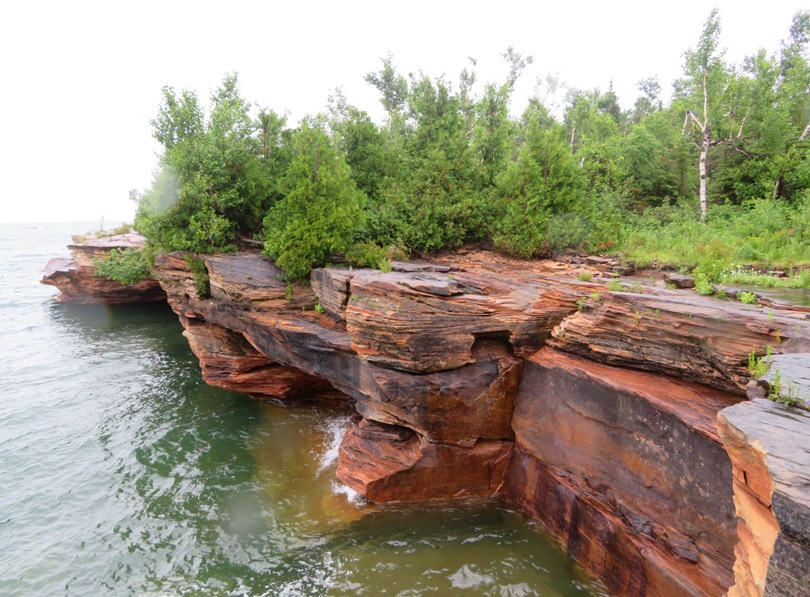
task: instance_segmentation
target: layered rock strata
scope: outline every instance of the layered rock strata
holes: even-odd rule
[[[160,280],[210,383],[264,397],[284,398],[334,391],[353,399],[358,413],[339,448],[338,478],[374,502],[499,495],[550,530],[582,565],[604,580],[610,591],[628,595],[721,595],[750,571],[751,550],[734,549],[759,532],[737,525],[732,470],[736,452],[721,443],[716,424],[718,413],[740,408],[749,379],[749,355],[801,351],[810,338],[810,323],[801,312],[751,306],[650,286],[642,294],[608,292],[602,284],[576,281],[569,265],[518,262],[486,254],[469,254],[439,263],[395,263],[393,272],[325,268],[313,271],[310,285],[288,284],[274,265],[256,254],[202,256],[210,279],[210,297],[200,295],[184,254],[172,254],[159,258]],[[779,587],[775,570],[793,570],[786,555],[779,567],[769,558],[762,587]],[[804,532],[792,530],[779,535],[793,540]],[[796,513],[806,506],[794,499]]]
[[[718,430],[733,465],[734,501],[738,518],[738,542],[735,549],[735,584],[729,592],[730,596],[758,597],[764,595],[802,596],[810,594],[810,447],[808,443],[809,411],[762,399],[755,400],[721,411],[718,416]],[[779,371],[784,384],[795,384],[795,399],[807,402],[810,398],[810,353],[774,357],[770,371]]]
[[[601,577],[611,591],[624,595],[721,595],[731,584],[735,523],[731,494],[731,466],[715,431],[715,413],[739,400],[733,395],[682,380],[602,365],[546,348],[529,358],[517,398],[513,421],[516,437],[516,455],[508,474],[509,499],[553,531],[572,556]]]
[[[49,261],[44,270],[43,284],[55,286],[60,290],[59,301],[83,304],[103,303],[110,304],[160,302],[167,300],[157,280],[150,278],[132,285],[127,285],[96,275],[95,260],[108,258],[111,251],[115,249],[142,249],[146,238],[136,233],[123,234],[105,236],[87,235],[73,236],[73,243],[68,246],[72,254],[72,258],[55,258]]]

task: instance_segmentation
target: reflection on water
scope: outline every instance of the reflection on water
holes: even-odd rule
[[[516,515],[488,503],[378,510],[354,500],[336,484],[334,474],[337,443],[350,414],[344,407],[305,405],[285,408],[262,403],[205,385],[176,318],[165,305],[97,307],[53,303],[54,289],[38,285],[38,271],[50,257],[61,254],[73,227],[45,228],[35,232],[10,228],[0,235],[0,323],[2,327],[0,397],[0,596],[11,597],[37,595],[99,596],[190,595],[581,595],[598,593],[545,537]]]

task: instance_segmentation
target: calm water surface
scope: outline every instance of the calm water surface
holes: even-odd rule
[[[351,412],[326,406],[276,407],[204,385],[176,318],[166,306],[106,307],[71,306],[54,302],[55,289],[38,284],[43,266],[52,257],[65,255],[70,233],[93,230],[93,224],[0,224],[0,594],[4,596],[191,595],[275,596],[280,595],[595,595],[601,590],[577,571],[543,534],[515,514],[488,503],[379,510],[359,502],[334,480],[336,448]]]

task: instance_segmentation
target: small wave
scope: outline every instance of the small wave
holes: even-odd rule
[[[329,421],[323,429],[328,438],[327,450],[320,456],[318,468],[318,474],[337,461],[339,451],[339,447],[348,428],[349,418],[337,418]]]
[[[349,503],[359,506],[365,504],[366,502],[365,498],[359,493],[351,488],[337,481],[332,481],[332,490],[335,495],[345,495]]]

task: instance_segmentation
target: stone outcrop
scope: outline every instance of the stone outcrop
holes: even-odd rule
[[[49,261],[44,270],[43,284],[55,286],[60,290],[59,301],[83,304],[103,303],[110,304],[160,302],[167,300],[157,280],[150,278],[132,285],[127,285],[96,275],[95,260],[107,258],[113,249],[142,249],[146,238],[136,233],[114,235],[81,235],[73,237],[73,243],[68,246],[72,254],[72,258],[55,258]]]
[[[521,262],[485,253],[466,253],[431,263],[394,263],[392,272],[327,268],[312,271],[311,284],[288,284],[274,264],[253,253],[201,256],[208,272],[211,295],[201,296],[185,255],[176,252],[157,259],[160,280],[210,383],[262,397],[291,398],[327,394],[352,398],[358,413],[340,445],[338,479],[375,503],[499,495],[548,529],[576,560],[603,580],[610,591],[624,595],[719,595],[762,579],[765,592],[786,586],[784,577],[797,574],[795,553],[807,536],[807,503],[784,490],[793,523],[783,523],[773,498],[749,498],[773,514],[766,525],[736,523],[741,511],[737,477],[764,478],[772,462],[759,455],[759,464],[742,475],[737,460],[764,442],[745,436],[734,449],[715,421],[750,404],[744,404],[750,353],[800,353],[810,340],[810,323],[802,312],[703,298],[690,291],[643,285],[644,294],[607,291],[599,275],[591,283],[575,280],[577,273],[614,265]],[[797,422],[795,444],[807,446]],[[784,488],[799,481],[783,476]],[[763,561],[770,535],[774,546]],[[774,437],[777,427],[761,432]]]
[[[513,422],[518,454],[509,472],[509,494],[514,502],[543,522],[584,566],[600,574],[610,590],[622,595],[721,595],[731,584],[732,551],[736,538],[731,492],[731,467],[713,427],[717,411],[740,400],[733,395],[682,380],[602,365],[546,348],[529,358],[517,398]]]
[[[567,319],[553,331],[549,344],[557,349],[579,355],[596,362],[666,374],[742,395],[749,379],[748,358],[751,353],[764,354],[768,345],[778,352],[802,351],[810,337],[810,323],[802,314],[773,310],[705,297],[692,293],[673,293],[656,296],[623,292],[602,292],[598,300],[589,300],[586,309]]]
[[[733,472],[734,501],[738,518],[738,537],[734,569],[736,583],[729,592],[730,596],[758,597],[764,595],[802,596],[810,594],[810,448],[807,443],[810,426],[810,412],[763,399],[757,399],[719,412],[718,431],[732,462]],[[782,385],[795,384],[794,389],[781,388],[791,399],[810,400],[810,353],[774,357],[770,378],[773,383],[774,372],[779,370]]]

